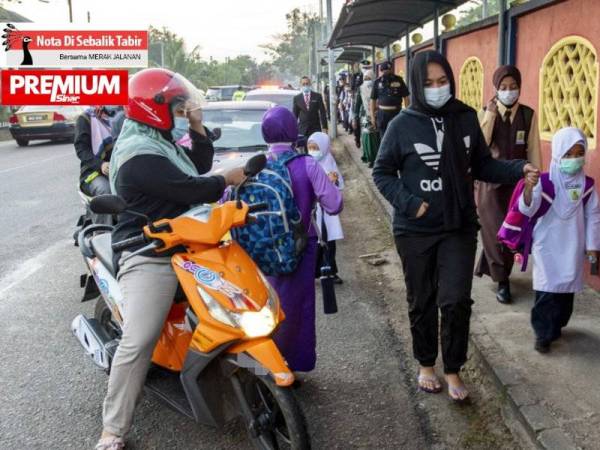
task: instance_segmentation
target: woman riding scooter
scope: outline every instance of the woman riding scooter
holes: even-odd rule
[[[146,215],[153,221],[164,218],[173,218],[187,211],[193,204],[215,202],[221,197],[227,185],[237,185],[244,180],[242,168],[230,170],[223,176],[200,177],[211,169],[214,152],[212,144],[202,123],[201,95],[191,83],[180,75],[165,69],[146,69],[130,77],[128,104],[125,108],[126,119],[111,158],[110,182],[112,191],[126,201],[130,210]],[[103,411],[103,432],[96,450],[119,450],[124,448],[124,437],[131,425],[135,406],[151,362],[152,353],[172,303],[178,281],[172,269],[169,255],[149,253],[131,257],[119,267],[118,279],[126,304],[122,338],[113,361]],[[126,212],[119,215],[119,221],[112,234],[112,241],[116,242],[140,234],[145,223],[144,219]],[[189,131],[193,146],[189,151],[174,143]]]

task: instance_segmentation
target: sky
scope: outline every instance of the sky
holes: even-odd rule
[[[72,0],[74,22],[86,23],[89,10],[92,24],[124,29],[146,29],[151,25],[158,28],[165,26],[184,38],[189,50],[199,44],[202,57],[207,59],[211,57],[221,60],[243,54],[248,54],[260,61],[268,59],[260,45],[275,41],[274,36],[286,30],[285,14],[296,7],[319,13],[319,0],[170,0],[166,1],[136,0]],[[5,1],[4,6],[36,22],[60,25],[69,21],[67,0],[22,0],[21,4]],[[335,21],[345,0],[332,0],[333,15]],[[322,1],[325,15],[325,0]]]

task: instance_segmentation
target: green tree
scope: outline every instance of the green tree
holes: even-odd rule
[[[482,4],[482,0],[477,0],[478,5],[473,5],[471,9],[462,12],[460,18],[457,22],[457,27],[462,27],[478,21],[482,19],[483,8]],[[500,7],[499,0],[488,0],[488,16],[495,15],[499,13]]]
[[[294,8],[290,13],[286,14],[287,28],[286,32],[276,36],[276,42],[260,46],[271,56],[273,68],[286,78],[298,79],[299,77],[308,73],[309,65],[309,50],[311,46],[310,29],[319,24],[319,18],[314,14],[303,12],[298,8]]]

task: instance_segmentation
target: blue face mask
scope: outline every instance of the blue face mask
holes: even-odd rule
[[[310,93],[311,89],[311,87],[309,86],[302,86],[302,89],[303,93],[307,94]]]
[[[452,97],[450,86],[450,84],[446,84],[438,88],[425,88],[424,91],[425,100],[428,105],[435,109],[439,109],[443,107]]]
[[[175,142],[179,140],[184,137],[187,132],[188,134],[189,126],[189,120],[185,117],[174,117],[174,127],[171,131],[172,138]]]
[[[120,107],[116,106],[104,106],[103,108],[106,115],[110,116],[108,117],[113,117],[120,109]]]
[[[568,175],[574,175],[580,171],[584,167],[585,163],[585,157],[581,157],[577,158],[564,158],[560,160],[560,171]]]

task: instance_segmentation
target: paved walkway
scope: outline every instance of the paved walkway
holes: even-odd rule
[[[498,395],[504,398],[506,414],[518,420],[520,430],[525,430],[532,443],[538,447],[555,450],[564,449],[600,449],[600,391],[597,387],[597,380],[600,373],[600,294],[590,289],[577,296],[574,314],[561,339],[554,343],[550,354],[542,355],[533,350],[533,333],[528,319],[533,302],[530,273],[518,273],[515,267],[513,286],[514,304],[502,305],[495,300],[494,285],[490,279],[475,278],[473,290],[474,308],[472,322],[472,333],[471,352],[479,353],[498,389]],[[381,207],[382,215],[391,220],[391,207],[378,193],[372,181],[370,170],[360,159],[361,151],[356,148],[352,138],[342,133],[338,140],[349,154],[372,190],[372,198]]]

